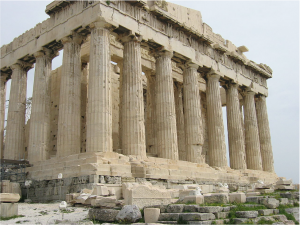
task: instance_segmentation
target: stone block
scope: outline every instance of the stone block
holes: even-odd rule
[[[281,205],[288,205],[289,203],[289,202],[288,198],[279,198],[279,201]]]
[[[199,212],[199,205],[185,205],[183,211],[186,212]]]
[[[212,224],[213,221],[211,220],[207,220],[209,221],[187,221],[187,224],[197,224],[208,225]]]
[[[118,214],[120,210],[108,209],[104,209],[92,208],[94,209],[90,209],[88,215],[90,220],[94,220],[95,219],[101,221],[107,222],[111,222],[115,221],[115,219]]]
[[[180,219],[184,221],[199,221],[204,219],[201,219],[201,214],[199,213],[184,213],[180,214]]]
[[[300,222],[299,221],[299,208],[288,208],[286,209],[285,209],[287,213],[291,214],[295,217],[296,221]]]
[[[292,180],[291,179],[289,180],[280,180],[276,182],[276,185],[291,185],[292,184]]]
[[[20,195],[15,193],[0,193],[0,202],[9,202],[14,203],[19,201],[20,199]]]
[[[203,204],[204,202],[204,196],[202,195],[193,195],[188,196],[184,197],[185,198],[181,201],[184,203],[190,203]]]
[[[274,191],[274,189],[261,189],[260,192],[262,194],[273,193]]]
[[[112,208],[116,206],[117,201],[116,196],[111,196],[107,197],[97,196],[97,198],[93,199],[91,199],[91,204],[93,207],[97,207]]]
[[[292,199],[292,193],[280,193],[280,195],[283,199],[284,198]]]
[[[258,211],[236,211],[236,216],[239,218],[254,218],[258,217]]]
[[[123,184],[123,196],[125,200],[125,205],[130,205],[134,204],[138,206],[139,208],[143,208],[146,206],[165,204],[168,204],[173,203],[170,192],[166,189],[162,189],[156,186],[152,186],[151,184],[142,184],[144,185],[137,184],[128,184],[126,187],[126,184]]]
[[[279,201],[277,199],[273,198],[265,198],[261,200],[261,204],[262,204],[271,209],[274,209],[278,207],[279,205]]]
[[[260,223],[258,222],[262,220],[273,222],[275,222],[275,219],[271,216],[262,216],[255,218],[252,220],[254,224]]]
[[[18,204],[16,203],[0,203],[0,213],[1,217],[10,217],[18,215]]]
[[[159,216],[158,222],[159,221],[178,221],[179,219],[179,213],[161,213]]]
[[[229,207],[231,206],[225,206],[227,207],[222,207],[222,212],[229,212],[231,208]]]
[[[263,210],[258,210],[259,217],[260,216],[268,216],[272,214],[274,214],[274,210],[272,209],[261,209]]]
[[[142,216],[139,208],[135,205],[125,205],[119,212],[116,217],[116,220],[120,222],[125,222],[134,223],[138,221],[138,220],[142,218]]]
[[[257,204],[261,202],[259,201],[263,199],[263,196],[254,196],[252,197],[246,197],[246,202],[250,202],[257,203]]]
[[[279,209],[273,209],[273,214],[276,214],[274,215],[279,214]]]
[[[91,194],[93,195],[102,196],[108,196],[109,194],[108,188],[105,186],[100,184],[96,184],[98,185],[95,185]]]
[[[227,204],[229,199],[228,198],[228,194],[226,193],[220,193],[218,194],[214,194],[204,195],[204,202],[207,203],[220,203]]]
[[[171,204],[169,205],[168,205],[166,209],[167,213],[179,213],[183,212],[184,206],[186,205],[182,204]]]
[[[160,209],[158,208],[145,208],[144,211],[144,217],[145,223],[156,223],[158,221],[160,213]]]
[[[0,182],[1,186],[1,192],[4,193],[11,193],[10,182],[10,180],[2,180],[1,184]]]
[[[251,197],[260,195],[262,193],[258,192],[247,192],[246,195],[247,197]]]
[[[69,203],[76,203],[76,201],[77,197],[81,194],[77,193],[72,193],[70,194],[66,194],[66,202]]]
[[[217,220],[218,219],[224,219],[228,217],[229,213],[230,212],[215,212],[214,214]]]
[[[249,219],[245,218],[233,218],[234,222],[234,224],[242,224],[246,223]]]
[[[279,221],[283,222],[287,221],[287,219],[285,215],[274,215],[273,218]]]
[[[246,195],[243,193],[230,193],[229,196],[229,202],[241,203],[245,203],[246,201]]]
[[[293,185],[275,185],[275,189],[278,190],[294,190],[295,189]]]
[[[219,206],[200,206],[198,209],[199,212],[202,213],[213,213],[222,212],[223,208]]]

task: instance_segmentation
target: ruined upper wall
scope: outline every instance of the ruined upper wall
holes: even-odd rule
[[[202,21],[200,12],[170,3],[163,1],[151,1],[147,2],[140,0],[133,1],[57,1],[48,5],[46,11],[50,14],[50,18],[38,24],[33,28],[16,38],[9,44],[1,47],[1,72],[10,71],[9,67],[20,59],[25,61],[34,63],[35,61],[33,54],[45,47],[57,50],[63,48],[60,40],[64,37],[70,35],[75,31],[87,35],[89,31],[89,24],[95,21],[101,17],[114,24],[117,28],[116,32],[122,32],[128,30],[143,36],[143,42],[151,48],[162,46],[174,52],[174,60],[178,62],[188,60],[195,62],[200,66],[199,70],[208,71],[204,68],[210,68],[219,72],[224,76],[235,81],[244,86],[248,86],[252,85],[255,91],[267,95],[266,79],[272,77],[272,70],[267,66],[263,64],[257,64],[247,59],[243,54],[245,47],[237,47],[229,41],[224,39],[219,35],[214,33],[210,27]]]

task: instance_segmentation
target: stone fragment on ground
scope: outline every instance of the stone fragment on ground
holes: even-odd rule
[[[116,217],[116,220],[120,222],[128,222],[133,223],[137,221],[142,218],[141,212],[140,212],[139,208],[135,205],[125,205],[119,212]]]

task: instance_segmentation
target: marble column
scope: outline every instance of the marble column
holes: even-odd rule
[[[4,155],[4,145],[3,141],[4,137],[4,128],[5,118],[6,94],[6,86],[7,78],[6,74],[2,73],[1,72],[0,79],[0,159],[2,159]]]
[[[112,152],[112,106],[111,91],[110,56],[110,44],[109,39],[110,31],[108,28],[104,28],[104,24],[100,22],[97,22],[92,24],[90,47],[89,79],[88,90],[87,126],[87,135],[86,152]]]
[[[63,38],[62,42],[64,46],[63,58],[60,89],[59,111],[58,124],[57,149],[57,157],[63,157],[71,155],[80,153],[80,142],[81,138],[80,131],[81,123],[80,118],[81,80],[81,45],[83,38],[79,34],[75,34],[68,37]]]
[[[30,122],[29,136],[28,155],[28,159],[30,163],[34,163],[39,161],[43,161],[49,158],[50,144],[50,113],[51,97],[50,93],[51,87],[50,78],[51,80],[52,59],[56,56],[50,49],[44,49],[44,51],[40,51],[35,53],[34,55],[36,59],[34,81],[32,100],[32,104]]]
[[[145,72],[147,79],[147,97],[146,118],[146,136],[147,152],[154,155],[157,155],[157,144],[156,123],[156,115],[155,94],[155,74],[151,71],[147,71]]]
[[[175,109],[174,94],[174,90],[172,74],[172,69],[171,60],[173,53],[165,50],[157,52],[154,55],[156,59],[156,107],[157,131],[158,153],[158,157],[169,159],[178,160],[178,146],[177,137],[176,118]]]
[[[238,84],[234,83],[229,83],[226,89],[226,99],[227,121],[228,137],[229,147],[230,167],[233,169],[246,169],[245,152],[245,147],[243,131],[243,127],[241,121],[240,104],[238,96]]]
[[[271,138],[269,124],[267,109],[266,101],[266,97],[264,96],[259,96],[258,100],[256,102],[256,111],[257,119],[259,134],[260,146],[262,161],[262,166],[264,171],[273,172],[274,172],[272,145],[271,144]]]
[[[144,106],[143,93],[142,78],[141,55],[141,49],[140,44],[141,40],[141,36],[131,35],[121,37],[121,41],[124,45],[123,62],[122,92],[122,100],[121,98],[122,109],[121,114],[122,112],[122,134],[121,132],[122,140],[122,146],[123,154],[130,155],[137,155],[143,157],[147,156],[146,155],[145,128],[144,119],[145,121],[144,112]]]
[[[245,135],[246,157],[246,159],[247,169],[258,170],[262,170],[262,167],[261,156],[259,138],[257,121],[255,105],[254,97],[255,93],[247,90],[245,94],[244,103],[244,117]]]
[[[212,73],[207,75],[207,107],[208,141],[208,150],[209,160],[210,166],[219,167],[223,167],[227,166],[226,152],[225,139],[223,119],[222,113],[222,109],[220,91],[220,84],[219,82],[220,76],[216,74]]]
[[[8,113],[7,122],[7,126],[5,144],[4,158],[7,159],[17,160],[24,159],[25,155],[25,145],[24,147],[25,139],[25,123],[26,101],[27,79],[27,73],[28,69],[30,69],[32,65],[28,65],[22,62],[19,62],[11,66],[12,71],[11,84]]]
[[[185,129],[183,107],[183,101],[182,84],[178,82],[174,82],[174,94],[175,102],[176,122],[177,132],[178,150],[178,154],[179,160],[181,160],[186,161],[187,159],[185,137]]]
[[[88,94],[87,88],[88,90],[88,81],[89,67],[88,63],[84,62],[83,64],[82,62],[81,85],[81,136],[81,148],[80,152],[82,153],[86,152],[86,132],[87,128],[86,124],[87,116],[86,117],[88,100],[87,96]]]
[[[198,81],[197,76],[197,71],[198,65],[194,64],[186,64],[183,73],[183,86],[184,108],[184,116],[185,132],[186,152],[187,158],[186,160],[191,162],[198,163],[204,163],[204,159],[202,156],[202,148],[204,140],[203,139],[203,132],[201,110],[200,98]]]

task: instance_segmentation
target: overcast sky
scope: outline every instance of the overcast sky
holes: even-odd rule
[[[250,59],[258,63],[264,63],[271,67],[273,71],[273,78],[268,80],[269,94],[267,101],[268,110],[276,173],[280,176],[293,179],[294,183],[299,183],[299,1],[171,1],[174,3],[200,11],[204,22],[211,26],[214,32],[221,34],[223,38],[231,41],[237,46],[246,45],[250,51],[244,54]],[[46,5],[52,1],[0,1],[1,13],[1,36],[0,45],[6,44],[10,43],[13,39],[28,30],[32,28],[38,23],[48,18],[48,15],[44,12]],[[28,98],[32,95],[33,78],[34,68],[28,73]],[[54,59],[53,64],[53,69],[61,65],[62,57],[60,56]],[[10,81],[8,82],[7,100],[9,96]],[[224,121],[225,128],[226,130],[226,121]]]

